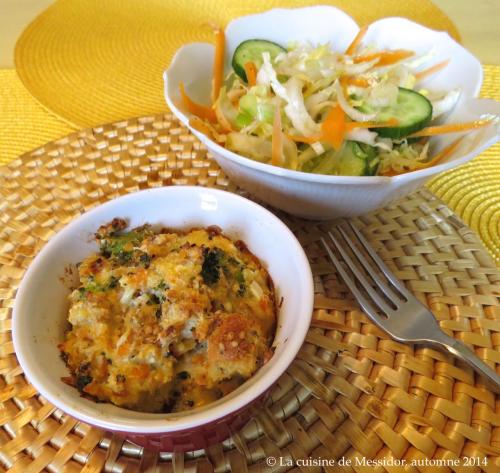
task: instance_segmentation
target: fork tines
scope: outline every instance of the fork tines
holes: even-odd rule
[[[350,222],[327,231],[327,237],[321,239],[331,260],[342,278],[366,314],[381,328],[398,341],[424,343],[446,350],[454,356],[467,363],[488,381],[494,391],[500,393],[500,376],[462,343],[442,331],[433,314],[411,294],[382,261],[359,231]]]
[[[396,278],[359,231],[353,224],[347,222],[326,232],[332,244],[328,244],[327,239],[321,238],[328,254],[339,274],[367,314],[378,319],[380,315],[388,317],[395,313],[403,302],[408,301],[409,294],[403,284]],[[335,254],[330,245],[333,244],[339,257]]]

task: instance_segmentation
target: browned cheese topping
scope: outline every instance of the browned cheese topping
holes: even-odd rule
[[[151,412],[176,412],[203,406],[231,392],[256,372],[272,355],[271,345],[276,328],[276,307],[273,285],[270,277],[259,261],[241,241],[232,241],[216,227],[179,232],[168,229],[154,230],[148,225],[128,231],[124,220],[116,219],[99,229],[96,235],[101,251],[83,260],[79,266],[79,287],[71,293],[68,320],[71,326],[59,349],[72,375],[64,380],[79,389],[83,395],[130,409]]]

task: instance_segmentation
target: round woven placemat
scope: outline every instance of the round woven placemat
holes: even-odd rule
[[[18,40],[15,52],[15,65],[21,79],[31,94],[46,107],[72,123],[84,127],[131,117],[164,112],[166,108],[163,93],[162,73],[167,67],[175,51],[185,43],[200,41],[213,41],[213,34],[209,22],[225,25],[233,18],[278,7],[297,7],[317,4],[318,0],[255,0],[248,2],[241,0],[197,0],[187,1],[165,0],[137,0],[126,2],[119,0],[59,0],[31,23]],[[459,34],[450,19],[429,0],[365,0],[358,2],[347,0],[325,0],[319,3],[335,5],[354,17],[362,25],[386,16],[404,16],[434,29],[447,31],[457,39]]]
[[[77,130],[78,128],[69,125],[41,106],[23,85],[14,69],[0,69],[0,165],[6,164],[16,157],[32,149]]]
[[[367,319],[333,271],[318,240],[320,229],[315,223],[280,215],[295,233],[308,254],[314,274],[316,295],[312,326],[300,354],[275,387],[265,408],[242,430],[227,441],[203,451],[171,455],[144,451],[117,437],[74,420],[46,402],[26,380],[16,360],[11,339],[11,313],[16,289],[27,266],[46,241],[76,216],[105,201],[125,193],[156,186],[192,184],[217,187],[237,192],[205,149],[170,115],[159,115],[115,123],[77,132],[18,158],[0,170],[0,206],[1,212],[0,253],[0,463],[3,471],[16,472],[123,472],[127,471],[196,472],[322,471],[322,467],[286,466],[305,458],[378,460],[383,463],[375,468],[356,466],[334,466],[324,471],[366,472],[498,472],[500,467],[500,400],[487,390],[467,367],[432,349],[400,344],[389,339]],[[420,300],[431,308],[445,331],[468,344],[478,356],[495,368],[500,362],[500,314],[498,300],[500,273],[474,233],[429,191],[422,190],[394,204],[354,221],[397,275]],[[458,461],[458,467],[394,467],[389,464],[396,459]],[[481,465],[465,467],[463,456],[480,458]],[[264,459],[274,456],[281,467],[267,467]]]

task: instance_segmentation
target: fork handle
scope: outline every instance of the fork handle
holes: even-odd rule
[[[460,341],[442,333],[442,334],[433,341],[442,347],[443,347],[450,353],[457,358],[465,362],[487,381],[488,387],[490,389],[495,393],[500,394],[500,376],[489,366],[478,358],[476,354]]]

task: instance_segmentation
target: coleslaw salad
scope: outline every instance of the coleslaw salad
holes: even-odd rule
[[[285,47],[262,39],[247,40],[240,44],[233,55],[232,71],[224,77],[224,32],[217,27],[211,106],[197,104],[186,93],[181,82],[180,91],[183,104],[191,114],[190,125],[220,145],[238,154],[259,162],[297,171],[328,175],[367,176],[392,176],[433,166],[451,154],[461,142],[461,136],[435,155],[431,156],[430,139],[435,135],[470,131],[499,121],[497,116],[485,116],[472,122],[442,125],[436,124],[451,111],[460,97],[460,90],[426,90],[419,84],[430,75],[437,74],[448,65],[449,60],[433,63],[432,53],[417,55],[412,50],[394,49],[378,49],[375,45],[362,43],[368,27],[361,29],[346,51],[334,51],[329,44],[314,45],[303,43],[289,44]]]

